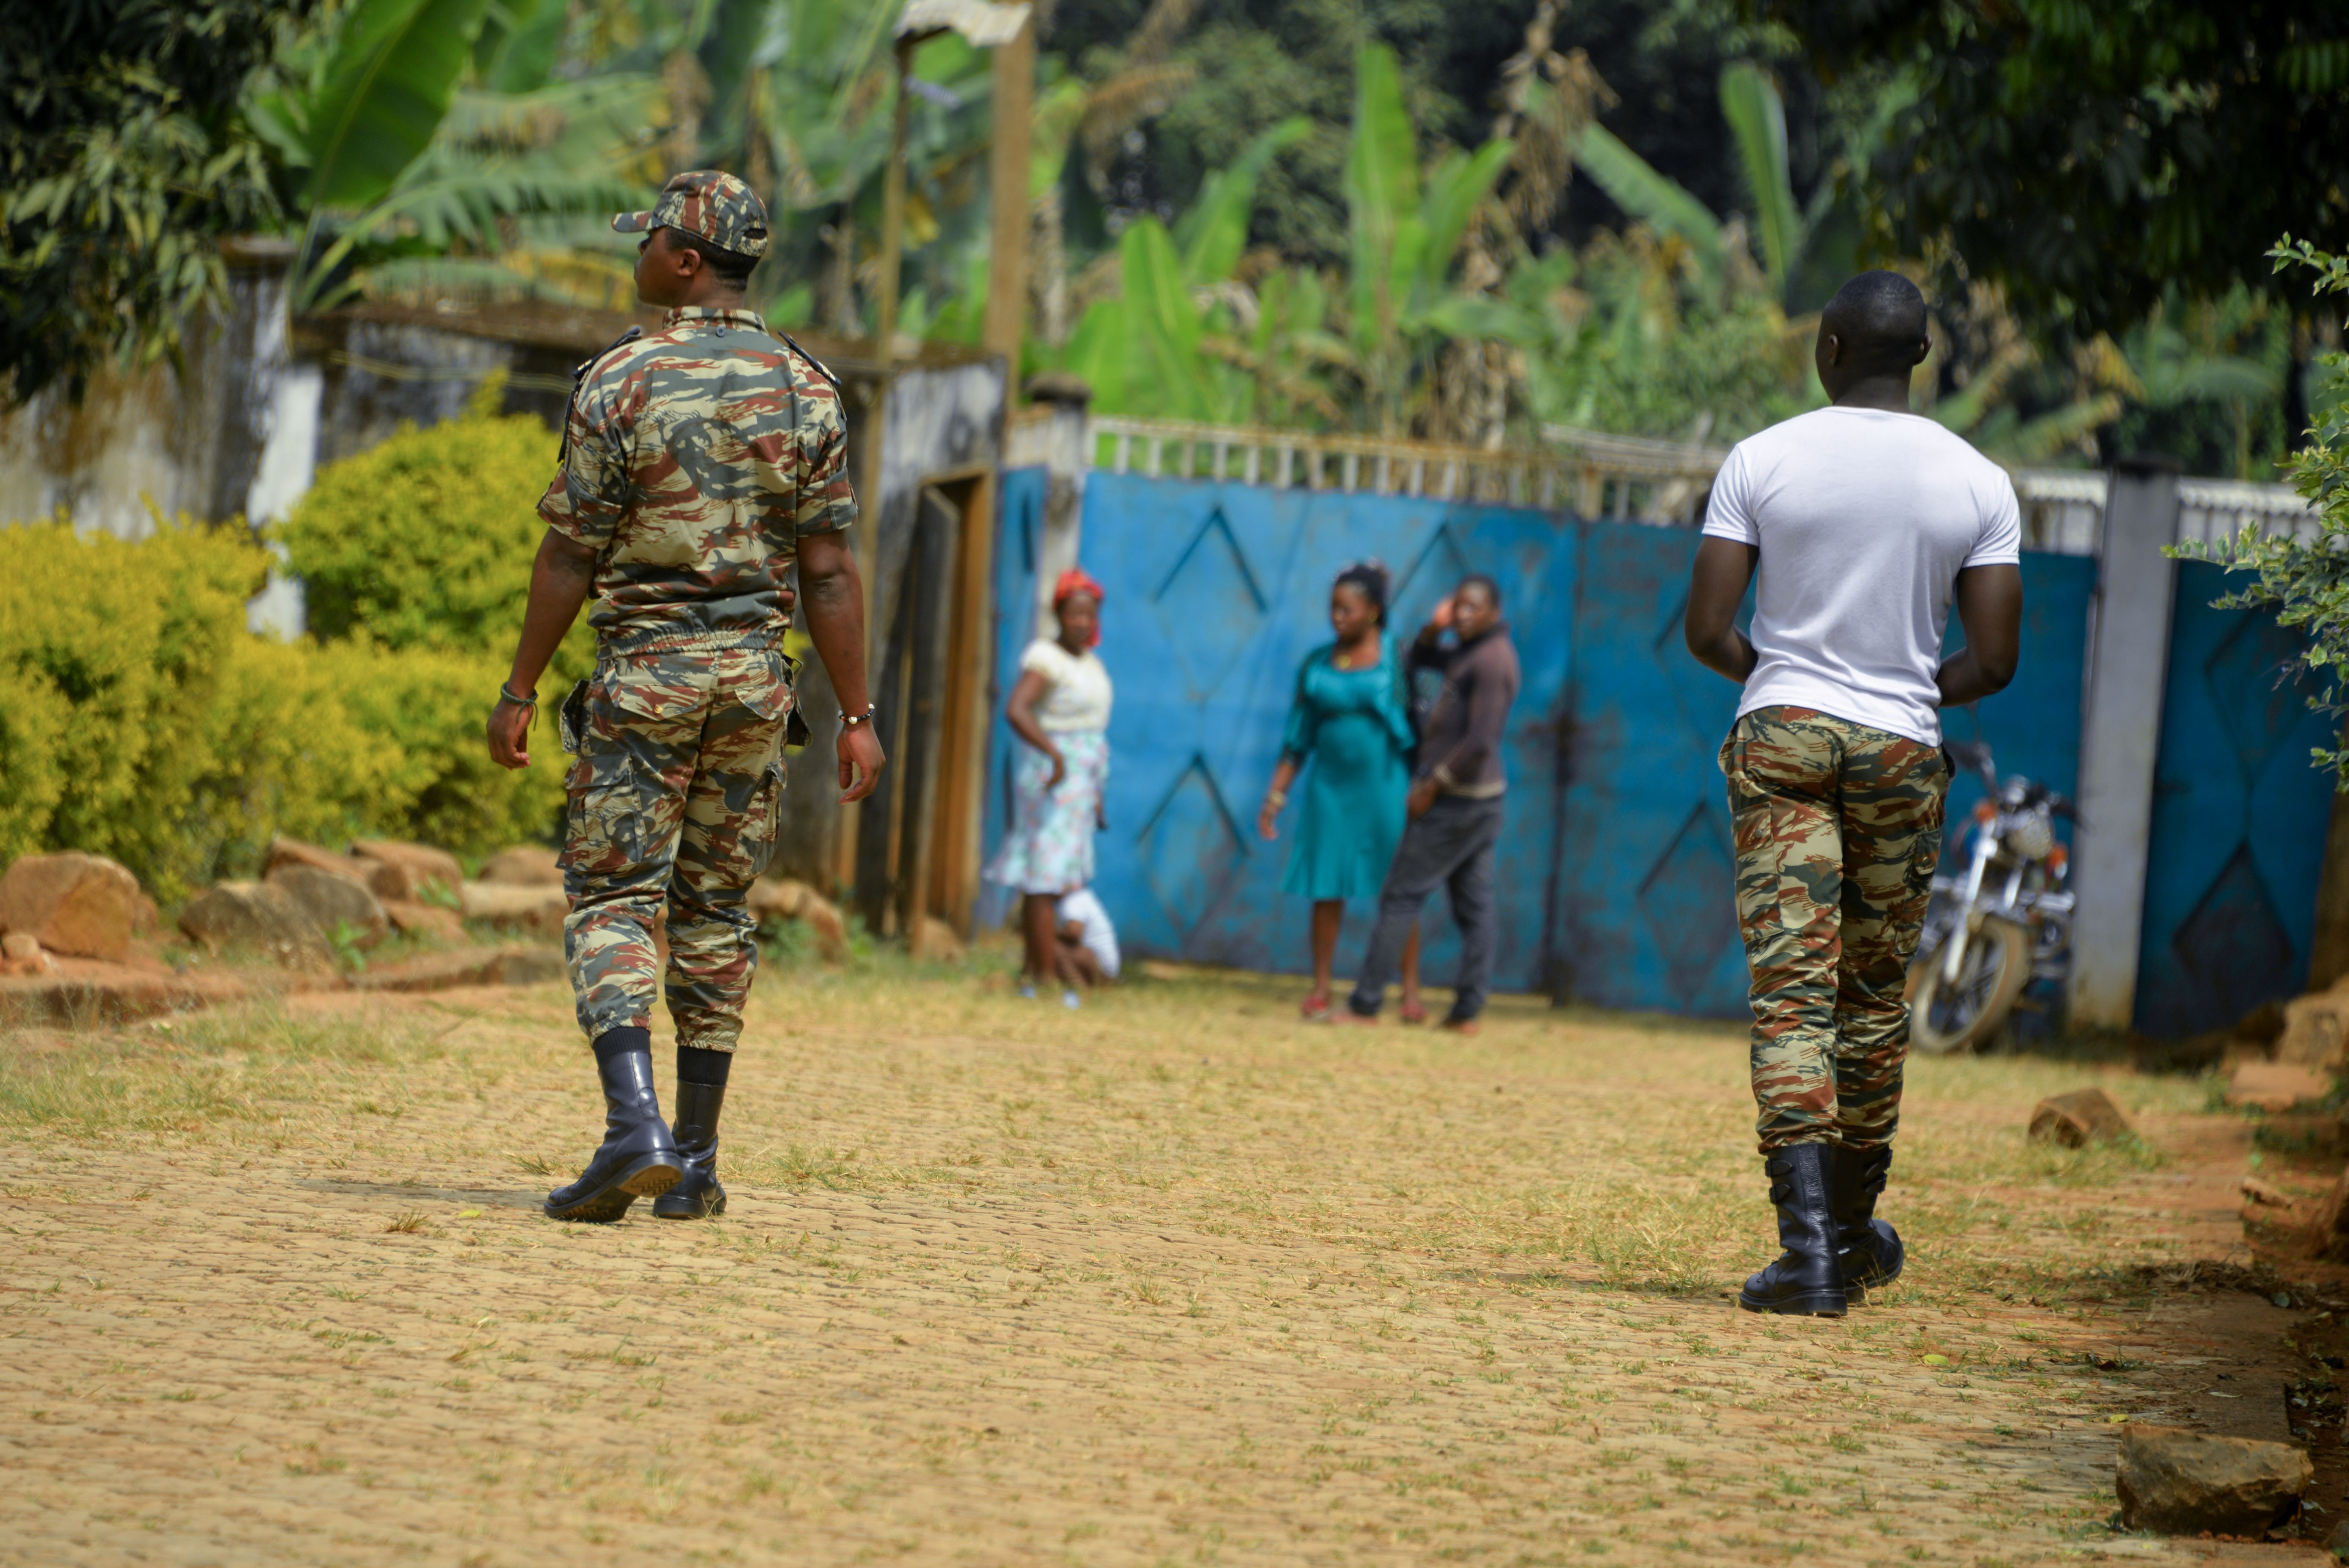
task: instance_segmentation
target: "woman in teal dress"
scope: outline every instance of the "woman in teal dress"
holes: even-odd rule
[[[1309,654],[1300,669],[1279,761],[1258,815],[1260,837],[1272,841],[1291,785],[1311,758],[1299,832],[1282,890],[1312,898],[1311,937],[1313,988],[1300,1009],[1309,1020],[1330,1017],[1331,967],[1346,899],[1376,897],[1404,828],[1413,736],[1402,664],[1384,633],[1389,579],[1385,568],[1373,560],[1348,566],[1332,585],[1330,614],[1337,640]],[[1419,996],[1419,939],[1415,926],[1403,956],[1402,1016],[1406,1023],[1424,1021]]]

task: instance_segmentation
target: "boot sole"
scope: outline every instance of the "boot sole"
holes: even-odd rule
[[[1826,1293],[1817,1292],[1783,1298],[1755,1299],[1740,1291],[1738,1300],[1742,1309],[1758,1314],[1839,1317],[1846,1315],[1848,1304],[1847,1292],[1843,1290]]]
[[[561,1208],[548,1201],[543,1211],[553,1220],[575,1222],[605,1223],[619,1221],[637,1197],[656,1198],[668,1191],[685,1174],[673,1155],[657,1152],[641,1156],[605,1186]]]
[[[722,1216],[725,1212],[725,1201],[722,1195],[706,1207],[689,1199],[677,1202],[665,1198],[656,1202],[653,1212],[657,1218],[678,1220],[698,1220]]]

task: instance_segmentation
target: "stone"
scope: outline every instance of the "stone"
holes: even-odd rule
[[[403,935],[440,944],[462,944],[468,936],[461,915],[456,910],[412,900],[385,899],[380,902],[395,930]]]
[[[215,969],[176,973],[156,962],[122,964],[89,959],[51,960],[51,972],[36,977],[0,977],[0,1025],[47,1025],[68,1029],[109,1025],[247,999],[253,994],[247,981]]]
[[[479,881],[485,883],[533,887],[563,887],[564,878],[555,850],[543,846],[521,845],[500,851],[484,862]]]
[[[301,861],[285,861],[268,872],[266,884],[285,892],[321,933],[331,939],[338,927],[347,927],[361,947],[373,946],[390,934],[391,923],[383,905],[367,886],[344,872],[324,870]]]
[[[2256,1108],[2271,1112],[2288,1111],[2302,1100],[2321,1100],[2333,1087],[2328,1076],[2312,1068],[2290,1062],[2246,1060],[2236,1065],[2225,1099],[2228,1105]]]
[[[2091,1142],[2130,1135],[2135,1130],[2126,1115],[2101,1088],[2091,1087],[2043,1099],[2033,1109],[2027,1134],[2034,1141],[2050,1141],[2078,1149]]]
[[[371,970],[353,979],[354,988],[375,991],[427,992],[470,986],[536,985],[568,978],[563,953],[547,946],[516,945],[507,947],[438,953]]]
[[[803,923],[814,937],[820,954],[827,961],[837,962],[848,953],[846,922],[837,907],[805,882],[787,878],[761,878],[749,889],[748,903],[755,917],[762,923],[773,919]]]
[[[529,930],[550,935],[560,935],[570,903],[561,885],[523,885],[469,882],[460,885],[463,918],[482,922],[504,929]]]
[[[0,936],[0,974],[28,976],[37,976],[53,973],[57,966],[30,933],[13,932]]]
[[[2116,1462],[2116,1489],[2124,1528],[2189,1535],[2204,1532],[2257,1538],[2292,1518],[2313,1480],[2313,1466],[2306,1451],[2292,1444],[2210,1435],[2178,1428],[2130,1423],[2122,1428]]]
[[[370,884],[375,862],[358,861],[349,855],[335,853],[321,847],[279,835],[272,839],[262,871],[264,880],[283,867],[300,866],[332,874],[366,886]]]
[[[19,857],[0,879],[0,930],[29,934],[48,953],[120,962],[128,957],[140,892],[136,878],[118,862],[102,856],[69,851]]]
[[[373,873],[371,884],[378,897],[431,902],[428,889],[438,883],[448,898],[456,896],[464,880],[460,864],[446,851],[419,844],[388,841],[355,841],[350,848],[353,856],[379,862],[380,869]]]
[[[2334,1526],[2325,1542],[2325,1549],[2337,1560],[2349,1561],[2349,1520]]]
[[[2349,1053],[2349,980],[2344,980],[2330,990],[2297,997],[2283,1006],[2283,1026],[2275,1047],[2276,1061],[2329,1071],[2341,1068]]]
[[[959,964],[965,956],[964,945],[958,934],[948,923],[934,915],[925,915],[919,921],[913,947],[914,954],[926,961],[948,964]]]
[[[223,882],[198,895],[181,911],[179,926],[189,938],[212,951],[253,953],[299,965],[331,965],[334,955],[323,934],[285,889],[267,882]]]

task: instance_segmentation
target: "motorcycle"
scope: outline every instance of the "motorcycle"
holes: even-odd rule
[[[1988,743],[1950,741],[1945,748],[1952,763],[1980,775],[1986,796],[1975,810],[1971,851],[1962,875],[1936,874],[1917,954],[1908,974],[1912,1048],[1928,1056],[1981,1051],[1995,1037],[2033,979],[2061,980],[2068,975],[2075,894],[2067,889],[2068,853],[2054,833],[2055,818],[2075,816],[2071,801],[2034,781],[2020,777],[2000,781]]]

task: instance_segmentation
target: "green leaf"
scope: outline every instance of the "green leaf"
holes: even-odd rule
[[[1473,157],[1454,152],[1444,160],[1431,179],[1421,208],[1426,238],[1419,263],[1422,283],[1431,293],[1441,289],[1473,216],[1508,163],[1514,146],[1508,139],[1489,140]]]
[[[1160,411],[1182,419],[1207,417],[1204,366],[1198,352],[1202,325],[1168,232],[1155,218],[1144,217],[1129,225],[1120,238],[1123,284],[1134,364],[1145,372],[1162,402]]]
[[[1195,201],[1176,224],[1173,240],[1183,253],[1185,276],[1195,284],[1215,284],[1229,277],[1245,246],[1256,188],[1264,171],[1278,153],[1302,139],[1311,127],[1309,119],[1300,116],[1286,119],[1256,137],[1229,168],[1208,174]]]
[[[1395,299],[1393,263],[1402,230],[1418,205],[1415,133],[1402,102],[1399,75],[1392,50],[1371,43],[1358,50],[1353,134],[1343,180],[1350,213],[1352,312],[1356,341],[1368,345],[1391,338],[1401,303]]]
[[[1724,67],[1719,83],[1721,103],[1734,139],[1747,186],[1755,204],[1757,231],[1763,246],[1764,265],[1775,289],[1782,289],[1804,246],[1804,222],[1789,179],[1784,105],[1777,89],[1762,70],[1748,61]]]
[[[1576,160],[1617,204],[1634,218],[1644,220],[1660,232],[1679,236],[1693,247],[1709,275],[1718,276],[1722,263],[1723,240],[1720,222],[1689,191],[1654,169],[1609,132],[1595,123],[1587,127],[1576,151]]]
[[[569,13],[565,0],[502,0],[507,21],[485,60],[482,46],[492,43],[497,6],[492,5],[475,51],[477,78],[489,89],[507,93],[525,93],[545,86],[559,51]]]
[[[346,15],[324,82],[307,114],[311,177],[305,195],[312,208],[361,206],[380,197],[426,148],[445,112],[483,20],[488,0],[363,0]]]

